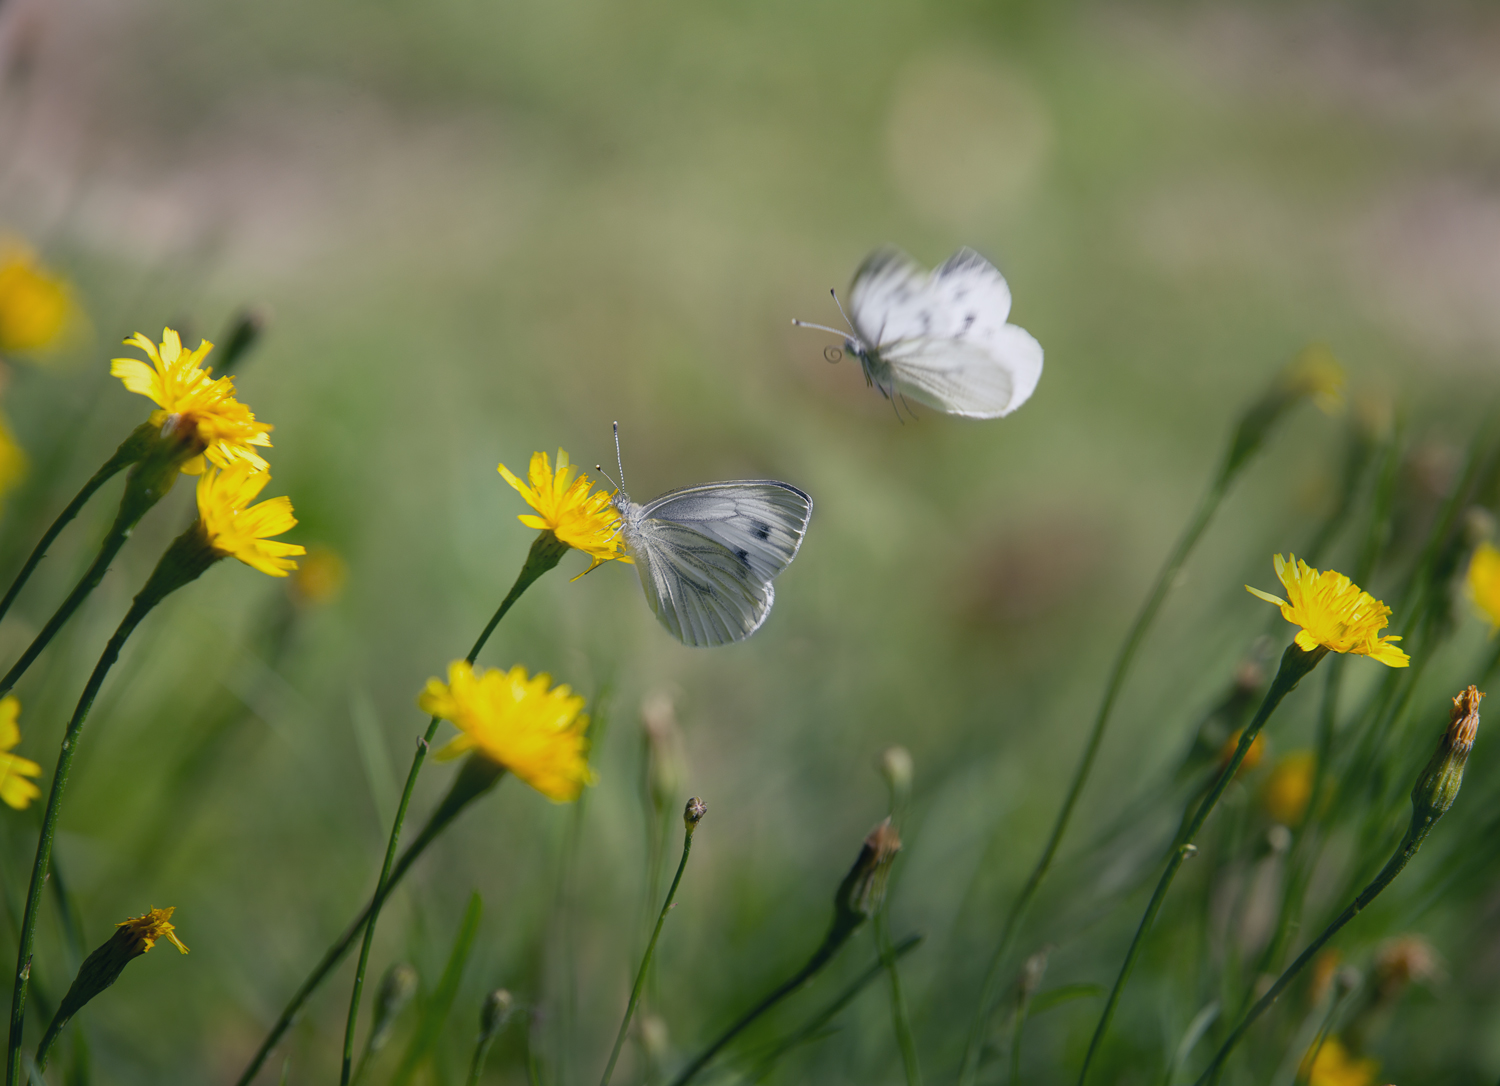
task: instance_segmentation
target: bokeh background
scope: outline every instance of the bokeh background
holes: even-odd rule
[[[71,280],[83,313],[64,348],[9,365],[2,405],[32,466],[6,504],[0,574],[8,578],[44,525],[147,410],[106,373],[121,337],[170,325],[215,340],[245,305],[265,314],[265,335],[238,377],[242,398],[275,426],[272,491],[293,497],[300,541],[344,567],[342,586],[316,602],[227,562],[152,616],[104,691],[75,769],[58,860],[90,947],[123,917],[171,904],[191,957],[158,948],[80,1017],[98,1082],[230,1082],[293,987],[367,895],[421,718],[415,693],[465,651],[517,572],[532,535],[496,469],[563,446],[580,464],[612,459],[610,422],[619,420],[628,487],[637,500],[696,480],[781,477],[814,495],[812,529],[764,628],[743,646],[689,651],[656,626],[630,569],[613,564],[573,583],[580,556],[528,592],[481,659],[549,671],[595,704],[599,782],[579,807],[555,806],[514,781],[480,804],[426,858],[385,914],[373,969],[404,959],[433,987],[473,890],[486,906],[475,950],[425,1082],[461,1082],[484,992],[505,985],[529,1010],[494,1051],[485,1082],[523,1083],[528,1034],[547,1083],[591,1082],[603,1064],[644,938],[652,837],[642,796],[652,719],[677,765],[676,791],[709,803],[646,1006],[673,1067],[817,945],[837,881],[888,802],[875,760],[892,743],[910,748],[917,775],[891,898],[892,931],[927,933],[905,970],[928,1081],[948,1081],[1001,914],[1040,848],[1129,618],[1209,478],[1236,413],[1308,341],[1326,341],[1349,370],[1351,399],[1398,399],[1409,437],[1400,490],[1409,556],[1488,402],[1500,331],[1500,18],[1483,4],[685,2],[410,0],[224,3],[0,1],[0,223]],[[1175,816],[1159,799],[1200,718],[1263,633],[1288,634],[1240,585],[1273,586],[1270,554],[1304,547],[1333,496],[1347,421],[1301,408],[1237,489],[1175,591],[1130,685],[1059,868],[1017,951],[1052,948],[1047,987],[1109,982],[1142,901],[1123,858],[1158,849]],[[1006,421],[973,423],[923,413],[907,424],[791,317],[834,323],[829,293],[881,242],[933,265],[966,243],[989,255],[1011,280],[1015,320],[1044,343],[1047,367],[1034,400]],[[1347,932],[1349,961],[1366,961],[1380,932],[1420,931],[1448,962],[1442,979],[1409,995],[1370,1044],[1389,1082],[1472,1083],[1500,1075],[1500,897],[1482,779],[1369,928]],[[186,484],[144,523],[84,612],[22,684],[24,753],[45,763],[97,650],[192,505]],[[874,985],[821,1041],[789,1057],[774,1081],[867,1084],[901,1081],[883,988]],[[1173,980],[1171,932],[1120,1017],[1122,1081],[1147,1082],[1200,1008]],[[89,558],[110,516],[115,484],[56,547],[0,633],[6,656],[24,645]],[[313,1082],[335,1073],[349,968],[315,1002],[262,1081]],[[1022,1077],[1052,1083],[1074,1074],[1100,1001],[1081,997],[1036,1018]],[[1468,610],[1412,702],[1431,725],[1486,645]],[[757,1038],[792,1027],[874,956],[863,936],[819,987],[785,1007]],[[37,981],[60,992],[79,958],[52,908],[44,917]],[[17,902],[37,819],[5,810],[4,889]],[[1274,747],[1308,745],[1310,695],[1277,717]],[[413,808],[423,818],[454,770],[430,764]],[[372,1081],[395,1071],[404,1035],[371,1068]],[[1329,557],[1346,569],[1361,540],[1351,530]],[[1377,665],[1350,663],[1351,705]],[[1123,824],[1130,847],[1090,848]]]

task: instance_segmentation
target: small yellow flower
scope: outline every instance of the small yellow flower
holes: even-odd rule
[[[1342,409],[1346,379],[1343,369],[1327,345],[1315,342],[1304,348],[1282,372],[1277,380],[1288,394],[1309,396],[1320,410],[1331,415]]]
[[[153,908],[140,917],[128,919],[117,925],[117,929],[125,929],[128,934],[138,940],[139,947],[138,954],[151,950],[157,939],[164,937],[176,947],[180,953],[186,954],[190,951],[179,939],[170,920],[175,910],[175,906],[162,909]]]
[[[39,351],[51,345],[62,336],[73,310],[72,297],[67,282],[48,273],[29,249],[16,243],[7,243],[0,251],[0,353]]]
[[[608,560],[632,561],[626,556],[620,534],[620,518],[607,493],[591,491],[593,484],[588,476],[579,474],[564,450],[559,449],[555,474],[545,452],[534,453],[529,466],[528,484],[521,481],[502,464],[497,468],[507,482],[521,494],[537,514],[520,514],[518,520],[530,527],[551,531],[562,542],[589,555],[593,560],[590,570]]]
[[[0,416],[0,499],[9,493],[26,474],[28,463],[27,458],[16,439],[6,420]]]
[[[233,557],[269,575],[283,577],[297,565],[288,556],[306,554],[305,547],[269,539],[291,529],[296,523],[290,499],[283,495],[254,505],[249,505],[271,479],[268,473],[254,470],[249,462],[241,461],[223,470],[209,469],[198,479],[197,496],[200,523],[207,543],[220,556]]]
[[[555,802],[573,801],[595,777],[586,760],[588,717],[581,713],[585,701],[564,684],[549,689],[550,677],[543,673],[529,679],[524,667],[517,665],[508,672],[492,669],[476,674],[470,664],[460,660],[450,665],[447,684],[431,678],[417,701],[425,713],[452,721],[462,732],[437,753],[440,758],[451,759],[473,750],[517,776]]]
[[[1302,627],[1294,640],[1301,649],[1309,653],[1320,646],[1335,652],[1364,655],[1393,668],[1409,666],[1409,657],[1392,643],[1401,639],[1396,636],[1379,637],[1391,613],[1389,608],[1352,583],[1348,577],[1334,571],[1319,572],[1291,556],[1285,560],[1279,554],[1274,557],[1274,567],[1288,594],[1287,601],[1246,585],[1247,590],[1262,600],[1280,605],[1284,619]]]
[[[1467,581],[1470,592],[1475,602],[1491,624],[1493,632],[1500,629],[1500,550],[1487,542],[1481,542],[1474,552],[1468,570]]]
[[[347,577],[347,566],[338,553],[325,546],[314,547],[300,564],[291,586],[295,599],[300,602],[317,605],[329,603],[338,597]]]
[[[1257,734],[1247,750],[1235,775],[1236,779],[1256,768],[1264,756],[1266,746],[1265,735]],[[1236,729],[1226,740],[1219,753],[1219,766],[1221,770],[1229,764],[1238,748],[1244,729]]]
[[[15,695],[9,695],[0,700],[0,800],[15,809],[24,809],[41,794],[39,788],[26,777],[38,777],[42,771],[38,764],[26,758],[9,753],[21,740],[18,722],[20,703]]]
[[[1316,754],[1312,751],[1294,751],[1280,758],[1267,776],[1261,791],[1261,803],[1266,812],[1274,821],[1289,827],[1295,827],[1301,824],[1311,797],[1316,769]]]
[[[143,350],[152,364],[133,358],[112,359],[111,374],[121,379],[127,389],[155,401],[159,409],[150,416],[151,424],[192,431],[203,448],[203,454],[187,461],[180,470],[191,475],[204,470],[204,457],[221,468],[243,461],[264,472],[269,465],[252,447],[270,447],[270,425],[256,420],[249,408],[235,399],[233,377],[211,378],[211,368],[199,367],[214,345],[205,340],[192,352],[183,350],[178,332],[166,327],[160,347],[140,332],[123,342]]]
[[[1373,1086],[1380,1063],[1372,1058],[1357,1058],[1351,1055],[1340,1040],[1331,1036],[1325,1039],[1315,1056],[1309,1051],[1310,1061],[1305,1061],[1302,1072],[1309,1086]]]

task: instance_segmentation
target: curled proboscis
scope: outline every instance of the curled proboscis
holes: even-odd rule
[[[824,348],[823,353],[826,363],[835,364],[843,359],[844,353],[840,347],[834,345],[830,345]]]

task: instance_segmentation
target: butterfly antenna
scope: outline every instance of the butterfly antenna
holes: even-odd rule
[[[836,289],[831,288],[830,293],[843,318],[844,318],[852,333],[855,328],[845,312],[836,292]]]
[[[613,424],[614,438],[616,446],[617,456],[617,465],[620,479],[619,490],[623,493],[625,492],[624,483],[623,460],[620,445],[618,427],[618,423],[616,420]]]

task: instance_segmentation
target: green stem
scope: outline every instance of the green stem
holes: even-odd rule
[[[36,545],[0,602],[0,619],[7,614],[14,601],[59,534],[77,515],[98,489],[122,470],[140,459],[142,454],[140,430],[130,436],[89,480],[52,523]],[[145,424],[145,429],[156,430],[149,424]]]
[[[478,1086],[483,1069],[484,1063],[494,1039],[493,1034],[482,1034],[477,1042],[466,1081],[466,1086]]]
[[[1279,668],[1256,715],[1242,733],[1235,753],[1179,838],[1133,938],[1090,1043],[1078,1080],[1080,1086],[1084,1086],[1093,1060],[1106,1033],[1145,938],[1159,911],[1177,871],[1186,858],[1195,851],[1193,840],[1238,770],[1246,754],[1268,719],[1284,698],[1316,665],[1329,650],[1320,646],[1309,653],[1303,650],[1294,643],[1285,650]]]
[[[381,871],[371,903],[354,979],[346,1025],[341,1070],[340,1086],[348,1086],[352,1071],[354,1040],[363,985],[374,935],[380,912],[389,889],[388,885],[395,860],[401,831],[418,776],[441,721],[440,717],[433,717],[423,738],[419,741],[393,823]],[[533,543],[525,563],[513,586],[467,655],[466,660],[471,665],[491,634],[511,607],[534,581],[556,566],[568,549],[551,531],[543,531]]]
[[[653,957],[655,948],[684,872],[689,856],[696,822],[686,822],[685,826],[683,846],[680,862],[661,909],[652,935],[649,941],[638,970],[624,1016],[620,1025],[610,1057],[601,1079],[600,1086],[608,1086],[623,1046],[630,1023],[639,1001]]]
[[[1297,975],[1336,933],[1374,900],[1401,872],[1420,848],[1436,819],[1430,819],[1420,824],[1414,823],[1384,868],[1345,910],[1312,942],[1254,1006],[1226,1040],[1194,1086],[1201,1086],[1215,1075],[1249,1028],[1263,1012],[1269,1008]]]
[[[1221,471],[1162,567],[1116,659],[1099,706],[1088,741],[1042,854],[1005,918],[997,945],[991,956],[968,1037],[959,1082],[960,1086],[972,1086],[978,1073],[979,1058],[1000,981],[1003,962],[1016,935],[1021,920],[1049,872],[1078,801],[1091,772],[1118,697],[1136,655],[1174,582],[1222,501],[1234,476],[1231,472]]]
[[[167,550],[107,644],[87,682],[65,732],[54,773],[40,833],[20,931],[8,1043],[6,1086],[15,1086],[19,1082],[27,989],[31,970],[36,922],[50,861],[63,794],[85,722],[99,690],[130,635],[151,610],[169,594],[200,576],[219,556],[207,548],[195,523]],[[127,503],[122,504],[122,520]]]
[[[874,933],[882,964],[890,979],[892,1024],[901,1056],[908,1086],[924,1086],[907,1006],[903,992],[894,947],[889,936],[885,912],[883,908],[874,917]]]

